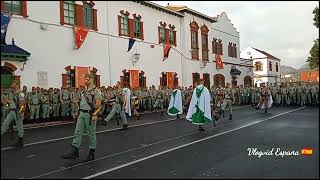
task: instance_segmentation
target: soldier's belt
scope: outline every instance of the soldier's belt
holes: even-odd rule
[[[15,111],[17,109],[13,108],[10,108],[7,110],[11,111]]]

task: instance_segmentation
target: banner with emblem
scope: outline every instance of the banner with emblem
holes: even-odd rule
[[[139,86],[139,70],[130,70],[130,84],[131,88],[138,88]]]
[[[2,12],[1,13],[1,44],[6,44],[5,40],[7,29],[11,16]]]
[[[75,41],[76,45],[75,48],[78,49],[80,48],[86,37],[88,33],[89,29],[81,26],[76,26],[74,27],[75,35]]]
[[[167,72],[167,82],[168,88],[174,88],[174,72]]]
[[[217,55],[216,53],[215,57],[216,65],[216,69],[223,69],[224,68],[224,64],[223,66],[221,55]]]
[[[164,56],[163,61],[167,59],[168,58],[171,47],[171,45],[167,43],[166,45],[165,43],[163,50]]]
[[[79,88],[81,86],[85,86],[85,75],[90,73],[90,71],[89,67],[77,67],[76,65],[75,70],[75,87]]]

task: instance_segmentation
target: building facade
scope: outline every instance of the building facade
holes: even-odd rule
[[[254,85],[258,86],[259,88],[261,83],[269,83],[267,84],[272,85],[275,83],[280,83],[281,81],[280,72],[281,74],[280,65],[280,59],[275,57],[268,53],[264,51],[252,47],[248,47],[242,51],[240,55],[241,59],[246,60],[251,60],[253,65],[253,71]]]
[[[243,62],[240,58],[240,51],[239,34],[225,13],[215,17],[210,17],[186,7],[175,8],[172,6],[164,7],[154,3],[145,1],[60,1],[1,1],[1,12],[13,12],[9,22],[5,39],[6,44],[1,44],[8,49],[14,38],[14,45],[21,49],[17,55],[24,57],[18,60],[11,58],[1,51],[1,67],[7,71],[1,71],[1,78],[6,77],[18,80],[21,85],[44,87],[80,86],[83,75],[90,70],[96,73],[96,85],[101,86],[115,85],[118,81],[122,84],[127,83],[135,87],[152,86],[171,86],[175,84],[182,86],[190,86],[202,76],[206,79],[207,87],[214,84],[223,86],[228,82],[240,85],[246,83],[252,85],[252,64]],[[89,31],[85,37],[79,37],[84,40],[80,48],[75,48],[75,27],[86,27]],[[172,45],[167,57],[164,61],[164,48],[166,44]],[[129,38],[136,40],[130,51],[128,51]],[[217,61],[222,61],[223,68],[217,68]],[[2,87],[7,86],[1,83]],[[23,50],[28,53],[23,54]]]

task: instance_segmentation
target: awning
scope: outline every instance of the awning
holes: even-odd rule
[[[12,44],[11,45],[1,44],[1,60],[5,60],[20,61],[26,61],[29,59],[27,59],[31,54],[27,51],[15,45],[14,40],[12,40]]]
[[[237,69],[233,68],[230,70],[230,74],[233,75],[240,75],[241,73],[241,71]]]

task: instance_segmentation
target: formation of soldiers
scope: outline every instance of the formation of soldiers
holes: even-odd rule
[[[73,119],[75,120],[79,113],[79,109],[80,93],[83,87],[77,88],[72,87],[68,88],[64,87],[60,88],[54,88],[46,89],[33,87],[31,92],[28,91],[26,86],[23,86],[24,97],[20,97],[26,102],[25,121],[34,122],[44,122],[49,120],[66,120]],[[273,104],[277,106],[313,106],[319,104],[319,88],[318,84],[276,84],[268,87],[271,92],[274,103]],[[152,111],[159,108],[162,114],[169,105],[170,95],[173,89],[151,86],[148,88],[139,88],[131,91],[132,103],[132,108],[138,116],[137,112]],[[233,104],[244,105],[250,104],[255,107],[259,103],[260,97],[260,91],[258,87],[245,87],[242,85],[231,87],[234,98]],[[112,98],[119,88],[119,86],[107,87],[100,87],[104,102],[102,111],[105,118],[112,109],[112,103],[107,102]],[[225,87],[219,86],[217,87],[213,85],[209,90],[210,91],[213,108],[218,107],[222,107]],[[185,112],[190,102],[193,90],[192,86],[188,87],[180,87]],[[9,112],[9,108],[6,104],[1,103],[2,115],[1,120],[3,121]],[[10,93],[10,89],[2,89],[1,102],[5,101],[8,97]]]

